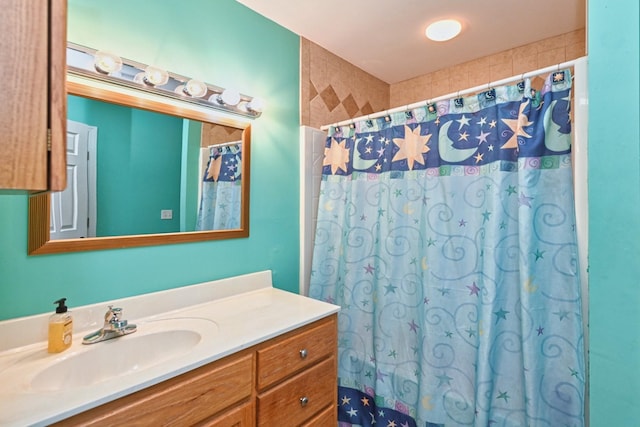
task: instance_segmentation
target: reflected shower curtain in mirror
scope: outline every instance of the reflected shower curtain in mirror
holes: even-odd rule
[[[532,90],[530,81],[495,88],[470,97],[453,99],[381,118],[330,129],[325,150],[310,287],[310,296],[339,305],[338,390],[339,420],[342,426],[584,426],[585,366],[572,178],[570,114],[571,76],[567,69],[548,76],[541,90]]]
[[[242,157],[241,142],[228,145],[209,147],[209,158],[203,176],[201,186],[201,198],[196,225],[196,230],[200,231],[209,230],[219,230],[236,229],[240,227],[241,207],[241,167]]]

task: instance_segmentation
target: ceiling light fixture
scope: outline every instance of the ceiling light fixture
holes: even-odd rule
[[[428,26],[425,32],[426,36],[431,40],[440,42],[449,40],[454,38],[461,32],[462,28],[460,21],[453,19],[445,19],[434,22]]]

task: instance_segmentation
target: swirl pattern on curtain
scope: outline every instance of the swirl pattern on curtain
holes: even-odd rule
[[[585,368],[571,161],[570,71],[551,73],[540,92],[531,89],[530,82],[494,88],[478,95],[451,100],[373,120],[364,120],[349,127],[331,128],[326,143],[310,288],[311,297],[340,305],[338,354],[339,420],[343,425],[400,427],[419,426],[583,426]]]

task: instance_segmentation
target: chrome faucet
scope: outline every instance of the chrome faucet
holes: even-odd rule
[[[135,324],[129,325],[127,320],[121,319],[122,313],[122,308],[114,308],[111,304],[104,316],[104,324],[102,328],[84,337],[82,343],[85,344],[91,344],[101,342],[136,332],[137,328]]]

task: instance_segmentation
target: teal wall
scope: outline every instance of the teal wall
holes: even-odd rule
[[[590,403],[591,425],[595,427],[605,426],[628,427],[640,425],[640,326],[640,177],[639,82],[640,78],[639,61],[639,0],[589,0],[588,38],[589,42],[589,196],[590,247],[589,251],[590,309]]]
[[[175,117],[69,95],[67,117],[71,120],[97,127],[97,218],[96,235],[100,237],[180,231],[180,201],[182,144],[184,119]],[[160,218],[161,209],[173,210],[173,218],[167,221]]]
[[[251,235],[248,239],[32,257],[26,257],[27,200],[24,195],[1,193],[0,204],[0,319],[50,311],[54,299],[65,295],[74,306],[265,269],[273,269],[275,285],[288,290],[297,290],[298,264],[298,173],[297,166],[298,116],[298,37],[246,9],[232,0],[179,0],[163,2],[163,8],[150,8],[145,0],[115,0],[99,3],[70,0],[70,41],[120,52],[123,56],[158,65],[223,86],[236,86],[246,93],[263,96],[269,103],[265,114],[253,124],[253,159],[251,171]],[[640,261],[640,217],[639,56],[638,0],[589,0],[589,81],[590,103],[589,141],[590,255],[590,409],[592,426],[635,426],[640,418],[640,406],[636,401],[640,391]]]
[[[69,41],[92,47],[115,51],[125,57],[166,68],[176,73],[201,79],[223,87],[235,87],[242,92],[265,99],[267,104],[264,114],[252,124],[250,238],[126,249],[27,257],[27,196],[0,192],[0,319],[52,311],[53,301],[64,296],[71,307],[268,269],[272,269],[274,283],[278,288],[298,292],[299,236],[299,173],[298,169],[299,115],[299,37],[232,0],[164,0],[161,7],[151,7],[147,0],[112,0],[105,2],[69,0]]]

